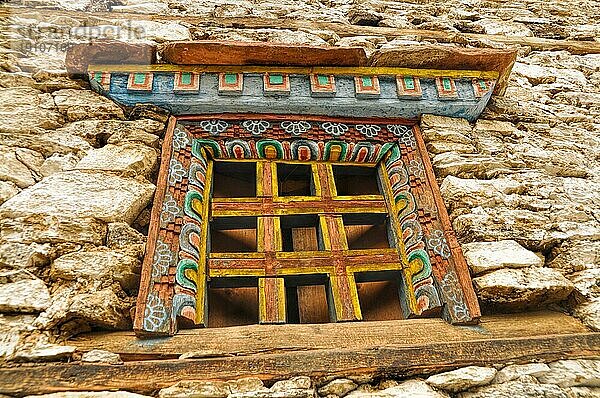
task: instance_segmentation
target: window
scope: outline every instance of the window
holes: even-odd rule
[[[146,257],[140,295],[144,312],[136,315],[136,328],[145,332],[174,333],[177,328],[193,324],[208,327],[221,327],[250,324],[311,323],[401,319],[417,316],[442,316],[454,323],[470,322],[471,316],[465,294],[473,294],[460,269],[462,258],[452,247],[453,237],[442,212],[436,186],[419,146],[424,146],[412,128],[394,122],[373,120],[301,119],[271,115],[258,116],[229,115],[217,117],[179,119],[165,138],[169,168],[159,187],[158,223],[151,226],[148,250],[154,255]]]

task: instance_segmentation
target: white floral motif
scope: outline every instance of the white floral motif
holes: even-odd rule
[[[263,134],[270,127],[270,123],[266,121],[262,120],[246,120],[242,123],[242,127],[253,135],[255,136],[259,136]]]
[[[420,160],[414,159],[412,159],[409,164],[408,167],[410,173],[416,177],[419,178],[423,179],[425,176],[425,172],[423,164]]]
[[[310,123],[305,121],[281,121],[281,126],[286,133],[296,136],[303,134],[309,131],[312,127]]]
[[[381,129],[381,127],[377,125],[367,125],[359,124],[355,126],[357,131],[364,135],[368,138],[372,138],[378,135],[378,134]]]
[[[431,234],[428,240],[429,247],[433,250],[434,253],[439,255],[443,258],[446,259],[450,258],[451,254],[449,246],[444,235],[443,231],[439,230],[434,230]]]
[[[169,167],[169,184],[174,185],[177,183],[182,181],[187,172],[184,167],[180,162],[175,159],[171,159]]]
[[[162,223],[169,223],[174,222],[176,218],[182,214],[182,211],[175,200],[170,193],[167,193],[164,198],[163,205],[160,217]]]
[[[180,150],[184,148],[189,144],[189,140],[185,131],[185,130],[178,128],[177,127],[174,131],[173,138],[173,149],[176,151]]]
[[[408,131],[409,131],[409,127],[408,126],[400,125],[395,125],[389,124],[387,125],[386,126],[387,130],[397,137],[400,137]]]
[[[169,246],[160,240],[157,240],[157,244],[154,255],[153,259],[152,274],[152,278],[160,278],[161,276],[168,275],[168,271],[173,262],[173,254],[170,249]]]
[[[348,126],[342,123],[327,122],[323,122],[321,126],[325,132],[333,136],[338,136],[343,135],[347,130],[348,132]]]
[[[223,132],[227,129],[229,125],[226,121],[220,120],[211,119],[209,120],[200,121],[199,125],[204,131],[208,132],[213,135],[218,135]]]
[[[163,301],[156,292],[153,292],[148,295],[144,312],[144,329],[148,331],[158,331],[162,326],[168,317],[167,311],[164,305]]]

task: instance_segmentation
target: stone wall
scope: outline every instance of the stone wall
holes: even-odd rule
[[[470,33],[592,42],[600,37],[599,9],[596,1],[484,1],[408,2],[340,0],[306,1],[231,1],[26,0],[26,8],[2,8],[0,47],[0,336],[0,356],[15,359],[52,359],[69,356],[73,349],[55,344],[59,339],[94,328],[130,329],[130,313],[135,297],[166,114],[146,106],[125,110],[91,91],[85,82],[66,77],[63,43],[83,42],[93,37],[157,43],[193,39],[253,40],[312,45],[362,46],[369,52],[427,41],[414,32],[365,30],[368,35],[353,35],[345,30],[369,26],[448,31],[447,44],[501,48],[501,41],[463,36]],[[565,51],[540,51],[523,44],[505,96],[494,97],[481,119],[473,125],[463,120],[424,116],[421,125],[453,224],[471,268],[479,298],[486,312],[521,311],[550,306],[569,311],[594,330],[600,330],[600,125],[600,54],[576,54]],[[235,29],[213,18],[273,18],[272,28],[243,28],[254,20],[240,19]],[[532,395],[561,396],[586,396],[570,390],[543,392],[529,375]],[[289,18],[290,28],[281,28],[281,18]],[[397,388],[392,381],[379,389]],[[335,28],[322,22],[343,23]]]

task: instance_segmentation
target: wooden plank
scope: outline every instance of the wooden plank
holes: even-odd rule
[[[221,41],[204,41],[200,42],[178,42],[165,44],[161,49],[162,58],[165,62],[175,64],[201,64],[224,65],[278,65],[301,66],[363,66],[367,64],[368,60],[364,49],[360,47],[321,47],[266,43],[225,42]]]
[[[137,361],[118,365],[108,365],[73,363],[61,363],[38,365],[3,365],[0,369],[0,393],[18,396],[66,391],[95,391],[125,389],[136,392],[149,394],[183,380],[230,379],[257,375],[267,383],[303,374],[315,378],[355,375],[378,377],[405,377],[417,374],[422,375],[470,365],[488,366],[500,363],[525,363],[533,361],[553,361],[558,359],[596,357],[600,355],[600,333],[585,333],[570,335],[555,335],[470,341],[435,343],[422,345],[400,346],[364,346],[353,349],[329,349],[325,350],[263,353],[249,356],[227,357],[186,360]]]
[[[546,311],[527,313],[484,316],[478,326],[453,326],[440,319],[413,319],[390,321],[331,324],[280,325],[276,327],[267,325],[257,325],[219,329],[210,328],[180,330],[178,334],[169,338],[137,339],[132,331],[91,333],[82,335],[68,342],[84,352],[94,349],[101,349],[119,353],[123,356],[124,360],[165,357],[176,358],[183,353],[199,349],[238,355],[248,355],[266,351],[299,350],[346,349],[362,346],[408,346],[450,341],[458,342],[462,341],[499,339],[515,337],[529,337],[539,335],[584,333],[589,330],[574,318],[561,313]]]

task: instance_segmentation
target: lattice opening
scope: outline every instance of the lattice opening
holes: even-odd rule
[[[249,252],[257,252],[257,217],[219,217],[213,219],[210,223],[210,251],[214,253]]]
[[[256,324],[258,319],[258,291],[257,280],[254,278],[214,278],[211,282],[208,289],[208,301],[209,305],[208,324],[209,327],[219,327],[236,326]]]
[[[338,196],[371,195],[380,195],[381,191],[378,182],[377,171],[375,167],[351,166],[345,166],[334,165],[332,166],[336,188]]]
[[[330,312],[328,307],[326,286],[327,278],[325,275],[314,275],[305,278],[292,277],[286,279],[286,309],[287,323],[299,323],[303,324],[324,323],[330,322]]]
[[[385,272],[378,272],[356,273],[355,278],[357,285],[357,289],[363,320],[369,321],[390,320],[404,319],[403,313],[400,303],[400,272],[387,271]]]
[[[349,250],[360,249],[374,249],[389,248],[393,246],[390,244],[388,218],[387,214],[371,213],[360,213],[358,214],[345,214],[342,216],[348,244]]]
[[[280,217],[280,221],[282,238],[282,251],[288,252],[297,251],[312,251],[323,250],[318,243],[321,241],[317,215],[293,215],[291,216],[284,216]]]
[[[213,172],[213,197],[217,198],[256,197],[256,162],[242,162],[238,161],[234,162],[218,161],[214,161]]]
[[[311,196],[315,194],[314,189],[312,170],[310,165],[304,164],[299,164],[277,163],[277,170],[278,192],[279,196]]]

